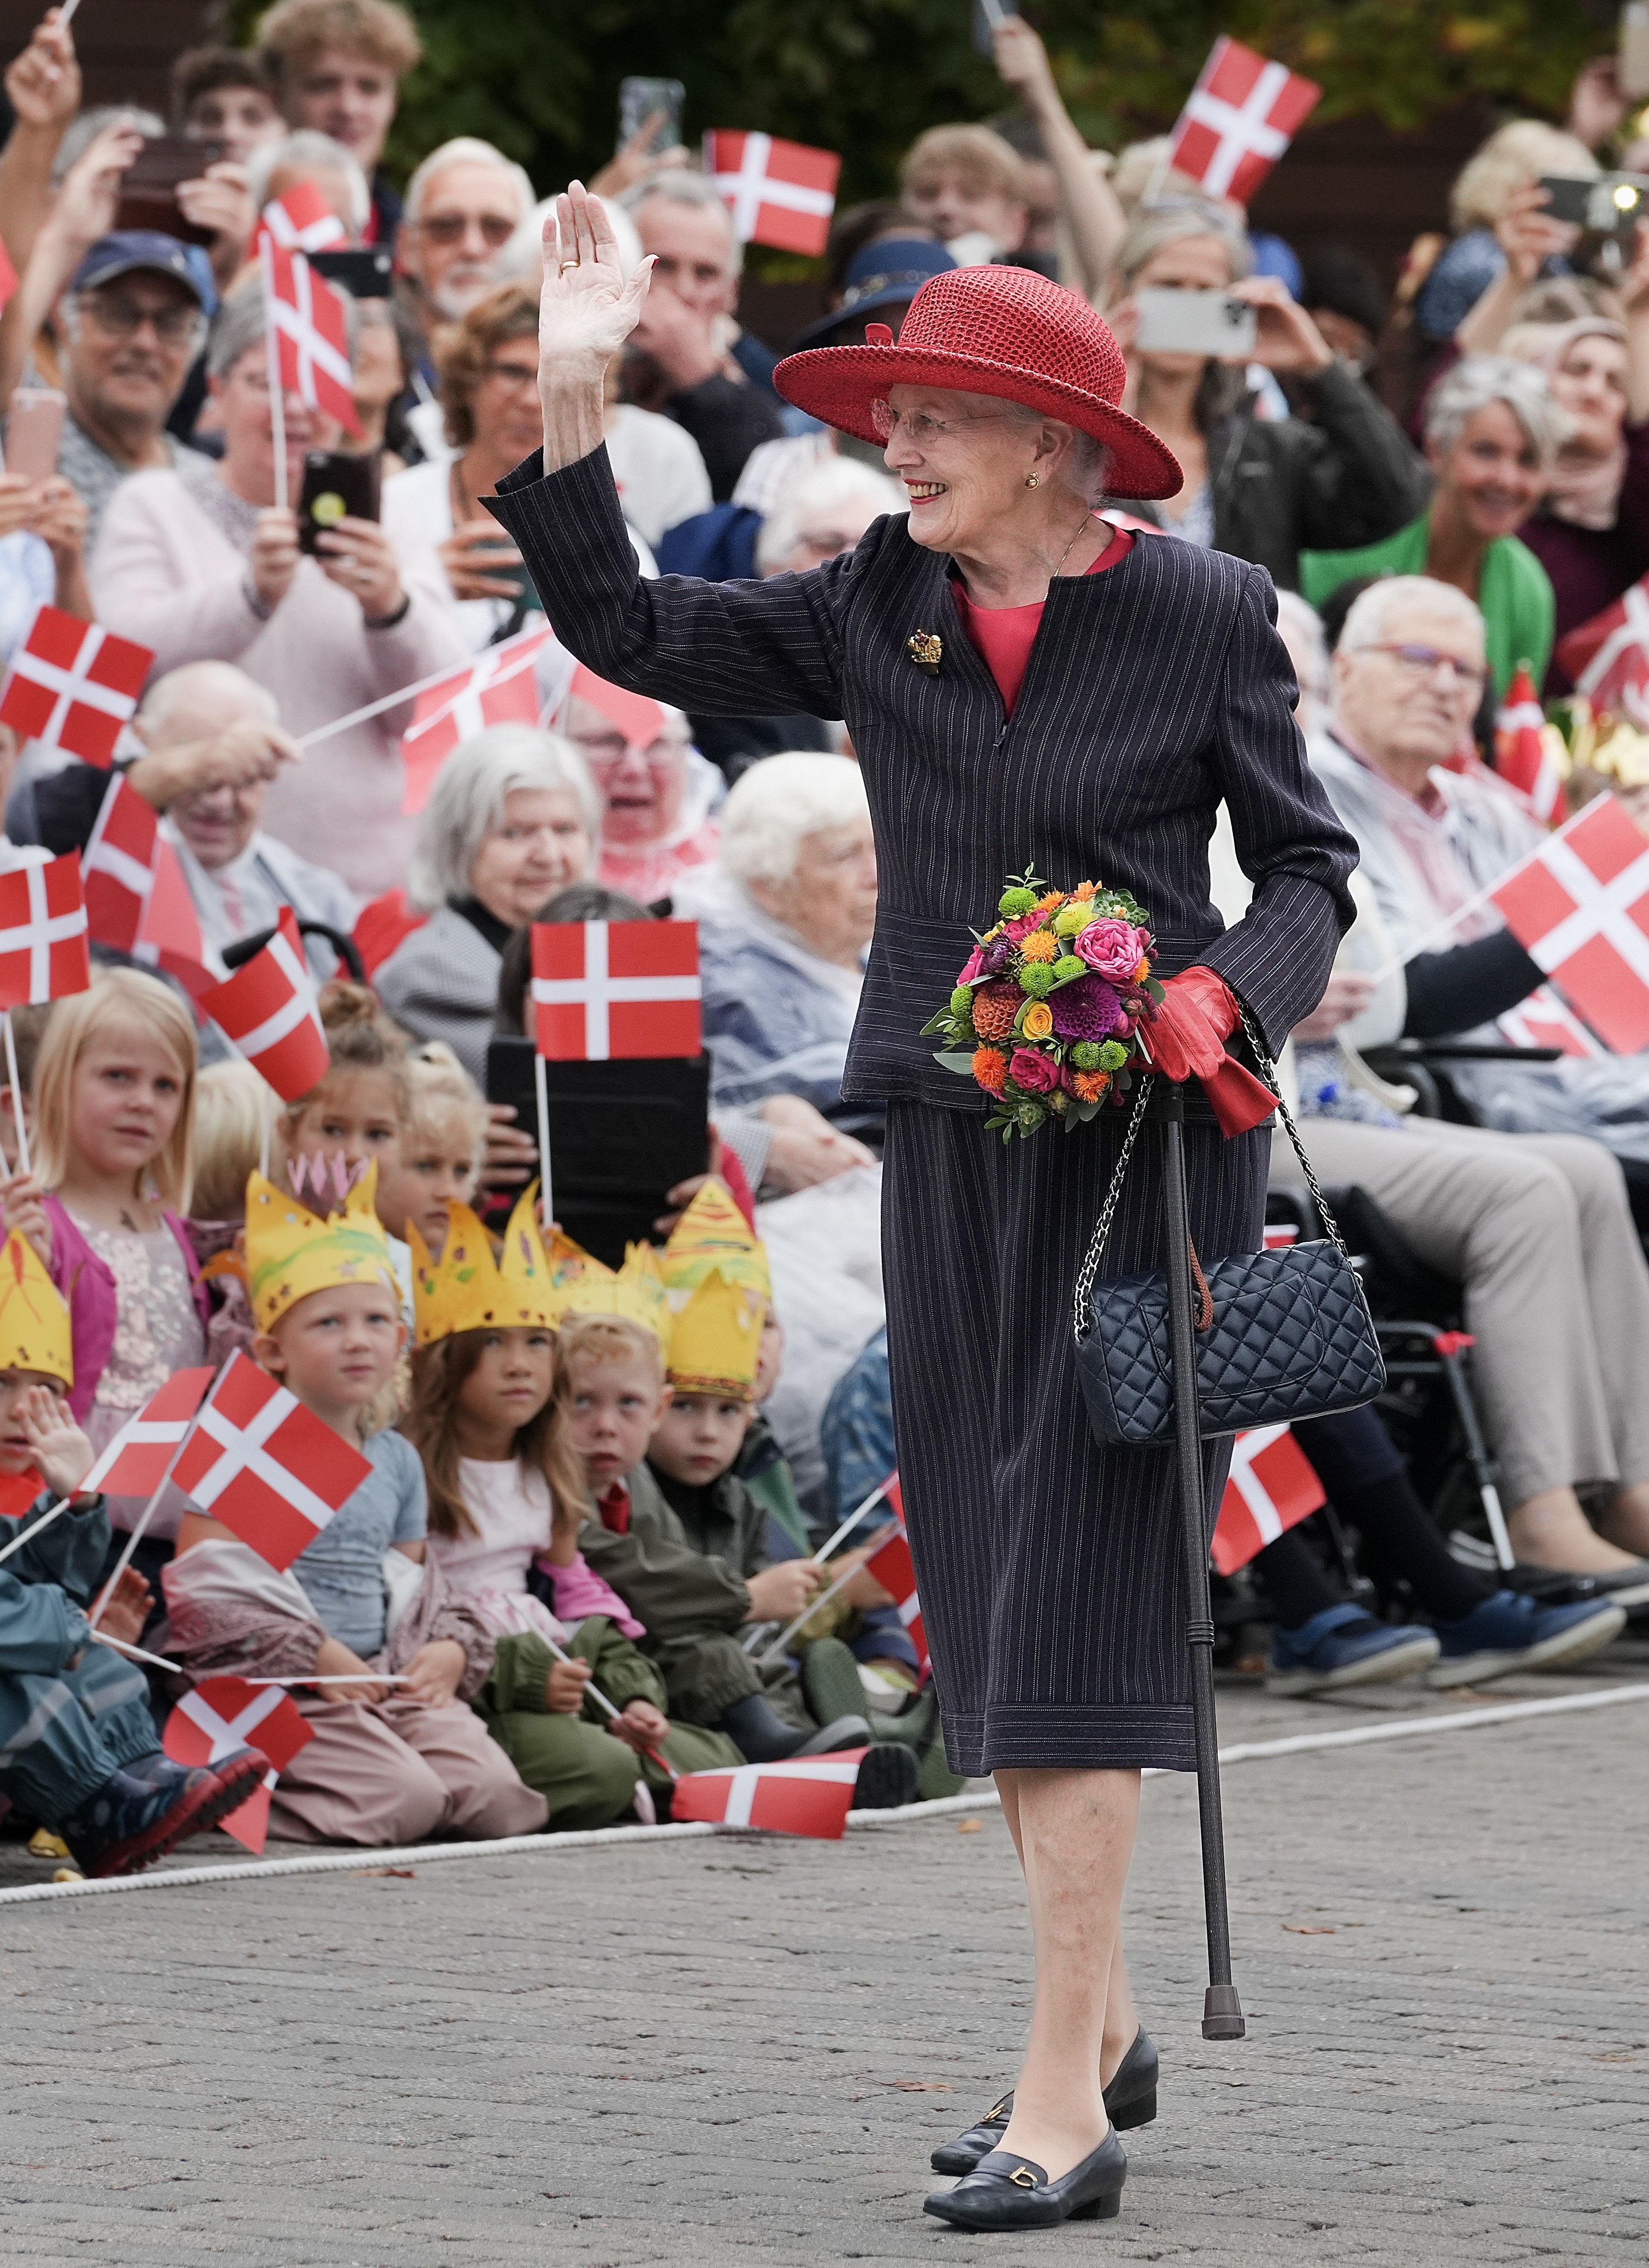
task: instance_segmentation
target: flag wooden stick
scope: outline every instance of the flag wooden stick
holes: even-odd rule
[[[824,1591],[814,1597],[803,1613],[791,1622],[757,1659],[757,1668],[764,1667],[779,1656],[795,1633],[845,1587],[864,1563],[858,1562],[848,1569]]]
[[[822,1564],[841,1541],[851,1532],[860,1520],[885,1497],[894,1477],[890,1475],[850,1513],[829,1538],[813,1556],[815,1564]]]
[[[18,1162],[21,1172],[26,1175],[32,1171],[11,1012],[8,1008],[4,1014],[4,1038],[6,1068],[10,1086],[17,1138]]]
[[[541,1217],[546,1233],[554,1217],[548,1108],[546,1058],[534,1049],[535,1094],[541,1174]]]
[[[185,1428],[183,1435],[175,1447],[161,1478],[138,1521],[90,1616],[90,1625],[94,1635],[121,1577],[128,1567],[172,1476],[173,1471],[193,1430],[192,1425]]]
[[[26,1543],[39,1535],[69,1508],[74,1500],[72,1496],[65,1498],[51,1507],[34,1523],[22,1531],[0,1550],[0,1564],[8,1559]]]
[[[116,1638],[104,1631],[94,1629],[91,1634],[96,1642],[108,1646],[132,1659],[186,1676],[189,1675],[184,1666]]]
[[[70,24],[79,4],[79,0],[64,0],[59,12],[59,28],[65,28]]]
[[[267,1182],[269,1176],[271,1152],[271,1134],[270,1091],[265,1083],[260,1100],[261,1125],[260,1172],[262,1178]]]
[[[287,510],[289,500],[283,385],[280,366],[279,337],[276,320],[272,268],[269,244],[266,240],[260,255],[266,321],[266,358],[269,389],[276,508]]]
[[[267,1677],[246,1679],[240,1682],[254,1687],[305,1687],[367,1683],[387,1685],[400,1685],[410,1683],[409,1679],[401,1675],[372,1672],[369,1670],[364,1675],[358,1672],[296,1677]]]
[[[418,695],[459,674],[460,666],[450,665],[315,728],[298,737],[295,745],[305,749],[415,699]],[[496,657],[506,653],[520,641],[542,636],[541,630],[531,628],[487,651]]]
[[[585,1689],[590,1696],[613,1722],[622,1719],[622,1712],[592,1681]],[[669,1776],[673,1781],[681,1778],[680,1775],[658,1749],[649,1749],[646,1752]],[[558,1662],[569,1666],[574,1659],[546,1635],[545,1643]]]

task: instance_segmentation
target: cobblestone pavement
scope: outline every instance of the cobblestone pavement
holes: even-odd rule
[[[468,2260],[482,2268],[724,2268],[859,2262],[1194,2261],[1199,2268],[1438,2268],[1542,2260],[1632,2268],[1649,2257],[1649,2007],[1641,1851],[1649,1705],[1245,1764],[1226,1778],[1237,1958],[1250,2036],[1236,2047],[1204,2043],[1194,1788],[1179,1778],[1151,1782],[1128,1921],[1138,1993],[1166,2066],[1161,2120],[1128,2140],[1132,2169],[1120,2221],[992,2242],[947,2232],[919,2213],[928,2153],[1010,2080],[1026,2005],[1028,1949],[1011,1846],[994,1813],[853,1834],[837,1846],[744,1837],[362,1873],[0,1908],[4,2130],[0,2261],[122,2268],[222,2260],[239,2268],[409,2268]],[[1309,1708],[1228,1696],[1227,1742],[1473,1705],[1405,1688]],[[1494,1687],[1495,1702],[1649,1677],[1649,1648],[1634,1647],[1573,1678]],[[41,1867],[0,1845],[0,1880],[39,1879]]]

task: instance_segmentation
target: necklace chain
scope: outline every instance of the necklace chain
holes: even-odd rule
[[[1078,538],[1095,515],[1091,511],[1086,513],[1068,541],[1049,578],[1049,582],[1057,578]]]

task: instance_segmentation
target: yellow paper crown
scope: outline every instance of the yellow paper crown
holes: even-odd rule
[[[649,1243],[628,1244],[623,1268],[615,1273],[571,1239],[558,1233],[553,1253],[556,1290],[564,1319],[578,1314],[609,1314],[625,1318],[652,1332],[662,1349],[667,1348],[671,1334],[670,1316],[657,1253]]]
[[[247,1283],[257,1327],[265,1332],[298,1300],[316,1292],[353,1283],[381,1281],[394,1290],[395,1277],[385,1230],[374,1213],[378,1168],[373,1160],[364,1178],[348,1191],[342,1211],[322,1218],[254,1172],[247,1183],[246,1242]]]
[[[764,1295],[747,1284],[730,1284],[714,1270],[699,1285],[674,1322],[667,1353],[667,1375],[676,1392],[746,1401],[752,1400],[767,1301]]]
[[[72,1387],[74,1378],[70,1319],[68,1307],[33,1248],[19,1232],[8,1235],[0,1259],[0,1368],[13,1368],[50,1374]]]
[[[491,1241],[474,1210],[458,1202],[449,1203],[447,1234],[439,1262],[433,1260],[415,1221],[408,1222],[408,1239],[413,1256],[416,1344],[421,1347],[460,1331],[490,1328],[554,1329],[566,1303],[556,1285],[534,1210],[536,1182],[520,1198],[510,1217],[501,1255],[495,1257]]]
[[[681,1216],[664,1248],[660,1262],[665,1283],[671,1293],[695,1291],[712,1271],[719,1271],[725,1282],[747,1286],[767,1299],[772,1292],[764,1246],[754,1234],[727,1189],[713,1177],[696,1193]]]

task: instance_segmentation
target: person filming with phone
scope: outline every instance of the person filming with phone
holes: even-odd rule
[[[1355,372],[1338,360],[1316,326],[1277,277],[1251,276],[1248,242],[1221,210],[1197,202],[1141,208],[1119,248],[1108,318],[1128,362],[1127,408],[1170,448],[1184,470],[1184,484],[1174,497],[1139,508],[1175,536],[1267,567],[1279,588],[1298,588],[1299,550],[1316,545],[1373,542],[1395,532],[1424,508],[1428,485],[1424,468],[1395,422]],[[1261,418],[1247,378],[1248,364],[1292,375],[1309,399],[1314,422]]]

